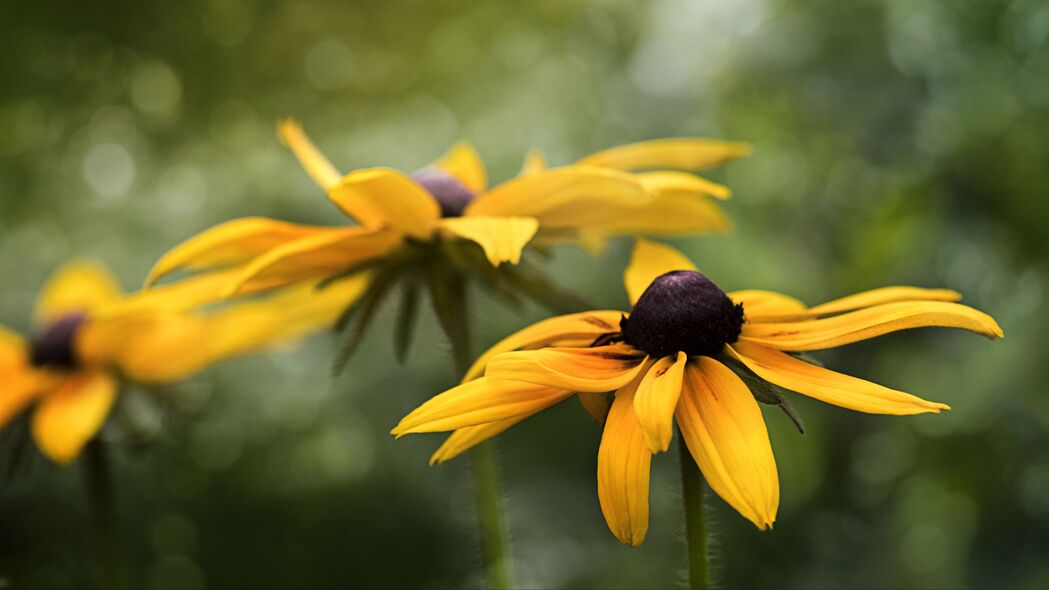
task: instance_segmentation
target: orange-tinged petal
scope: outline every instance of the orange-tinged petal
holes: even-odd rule
[[[673,247],[663,244],[642,239],[638,239],[633,250],[629,264],[624,274],[625,286],[632,306],[638,300],[654,279],[668,272],[682,270],[697,270],[694,264],[686,257]]]
[[[525,247],[535,234],[539,227],[538,219],[522,217],[502,217],[470,216],[445,218],[440,221],[441,227],[459,237],[475,242],[482,247],[490,263],[495,267],[505,262],[517,264]]]
[[[727,294],[734,303],[743,303],[745,320],[749,322],[762,321],[766,318],[778,318],[782,317],[791,318],[804,318],[808,312],[805,304],[798,300],[772,291],[756,290],[739,290]]]
[[[620,542],[633,546],[639,546],[645,538],[648,527],[651,454],[645,442],[641,427],[634,412],[634,395],[640,379],[636,379],[617,391],[603,431],[598,457],[598,493],[602,512],[610,529]]]
[[[484,377],[465,383],[432,398],[405,417],[391,432],[398,437],[409,433],[449,431],[531,415],[573,395],[570,391],[517,381],[497,381]]]
[[[548,348],[537,350],[509,352],[498,355],[489,362],[485,375],[492,381],[521,381],[570,391],[598,393],[616,390],[630,382],[643,368],[644,354],[626,345],[618,344],[591,348]]]
[[[718,165],[727,161],[747,155],[751,152],[751,146],[745,143],[696,138],[675,138],[645,141],[616,147],[594,153],[580,160],[577,164],[607,167],[622,170],[655,169],[697,170]]]
[[[330,161],[323,155],[306,135],[298,122],[292,119],[285,118],[278,122],[278,135],[284,145],[290,149],[313,180],[326,190],[339,182],[342,176]]]
[[[352,172],[328,190],[328,197],[348,215],[367,227],[376,228],[388,228],[421,239],[430,237],[440,216],[439,204],[428,191],[405,174],[389,168],[370,168]]]
[[[963,305],[939,301],[909,301],[883,304],[827,318],[806,321],[744,324],[742,334],[743,339],[781,350],[799,351],[825,349],[868,339],[901,330],[923,327],[950,327],[968,330],[993,338],[1001,338],[1003,334],[997,323],[987,314]]]
[[[28,365],[27,358],[28,353],[25,341],[16,334],[0,327],[0,428],[4,427],[12,418],[23,410],[41,389],[41,380],[38,374]]]
[[[600,424],[604,424],[607,418],[611,405],[608,398],[605,394],[597,393],[581,393],[576,396],[584,409],[594,420]]]
[[[333,231],[335,228],[296,224],[259,217],[250,217],[225,222],[192,237],[164,254],[151,270],[146,280],[147,288],[164,276],[178,270],[197,272],[243,263],[282,245],[311,236]]]
[[[53,273],[43,288],[36,304],[34,317],[38,323],[48,323],[68,314],[92,312],[119,301],[122,297],[120,287],[110,272],[99,263],[83,260],[65,264]]]
[[[779,502],[779,484],[775,461],[760,408],[745,385],[731,370],[712,358],[698,356],[687,365],[685,377],[685,384],[676,415],[678,426],[689,450],[711,488],[742,515],[763,530],[771,527],[775,519]]]
[[[890,389],[874,383],[839,373],[805,362],[782,352],[753,343],[741,341],[727,348],[731,354],[764,380],[779,386],[814,398],[827,403],[857,411],[876,414],[907,415],[942,411],[951,409],[946,404],[931,402],[907,393]]]
[[[601,335],[619,331],[619,322],[623,312],[616,311],[592,311],[559,316],[540,321],[509,336],[490,348],[475,361],[463,379],[464,383],[483,375],[490,360],[499,354],[515,350],[544,347],[556,342],[578,339],[589,340],[585,346]]]
[[[333,230],[292,242],[274,249],[255,259],[241,270],[236,279],[227,286],[224,295],[248,294],[277,288],[303,281],[318,280],[344,271],[358,265],[386,254],[401,244],[404,238],[395,232],[356,227]]]
[[[840,313],[887,303],[907,301],[934,301],[957,302],[962,298],[961,294],[953,290],[941,289],[930,289],[901,286],[892,286],[870,290],[842,298],[812,307],[808,310],[809,314],[816,316]]]
[[[675,357],[665,357],[656,361],[645,374],[638,387],[634,400],[634,410],[648,448],[653,454],[667,450],[672,439],[674,414],[682,388],[683,375],[688,358],[684,352],[678,352]]]
[[[690,173],[677,171],[658,171],[654,172],[640,173],[636,176],[648,192],[697,198],[712,197],[723,200],[731,198],[732,193],[729,187]]]
[[[117,384],[114,378],[104,372],[99,371],[73,374],[52,392],[39,401],[32,418],[32,434],[39,448],[54,462],[64,464],[74,459],[88,441],[96,435],[104,423],[117,394]]]
[[[449,173],[465,186],[475,193],[483,192],[487,186],[487,176],[483,161],[473,145],[468,142],[460,142],[453,146],[435,165]]]

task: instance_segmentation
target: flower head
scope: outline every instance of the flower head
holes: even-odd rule
[[[243,302],[208,311],[193,311],[201,302],[213,299],[222,282],[208,277],[125,296],[106,269],[94,263],[78,262],[63,266],[45,285],[35,312],[36,335],[28,340],[0,327],[0,429],[25,409],[34,404],[31,429],[38,448],[59,464],[71,461],[104,424],[122,380],[145,386],[165,385],[192,375],[211,364],[271,344],[297,338],[334,321],[346,299],[359,295],[365,285],[362,279],[347,282],[322,295],[296,290],[261,301]]]
[[[808,363],[792,353],[831,348],[905,329],[933,326],[961,328],[998,339],[1004,334],[991,316],[955,302],[961,297],[954,291],[888,286],[809,308],[793,298],[757,289],[725,293],[674,248],[639,240],[624,278],[633,308],[630,312],[595,311],[547,319],[503,340],[479,358],[461,385],[433,398],[404,418],[392,433],[455,431],[432,457],[434,462],[444,461],[573,395],[604,426],[598,459],[598,496],[609,528],[624,544],[639,545],[647,533],[650,460],[653,454],[668,450],[676,425],[690,453],[714,491],[761,530],[772,526],[779,503],[779,479],[760,407],[743,379],[762,381],[838,406],[869,413],[903,415],[942,411],[949,407]],[[614,392],[610,406],[606,392]]]

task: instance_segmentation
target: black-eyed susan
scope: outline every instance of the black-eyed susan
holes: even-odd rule
[[[194,279],[149,291],[125,296],[105,267],[89,262],[74,262],[59,269],[44,286],[35,309],[36,336],[29,340],[0,327],[0,428],[31,406],[31,435],[42,452],[56,463],[69,463],[104,425],[123,381],[147,387],[172,383],[191,375],[216,362],[304,335],[333,323],[346,300],[360,295],[366,285],[363,277],[341,283],[328,293],[316,294],[299,288],[264,300],[239,302],[213,310],[197,311],[190,309],[201,301],[212,299],[222,280]]]
[[[632,306],[631,312],[597,311],[548,319],[506,338],[478,359],[463,384],[435,397],[405,417],[393,431],[395,435],[424,432],[455,431],[433,457],[438,463],[575,394],[604,425],[598,459],[598,496],[609,527],[621,542],[639,546],[647,533],[650,456],[669,449],[675,421],[690,454],[712,488],[725,501],[762,530],[774,524],[779,500],[779,481],[771,447],[759,405],[737,371],[821,401],[862,412],[901,415],[942,411],[949,407],[818,366],[791,354],[835,347],[910,328],[936,326],[960,328],[998,339],[1004,334],[991,316],[955,302],[961,297],[954,291],[905,287],[881,288],[812,307],[780,294],[754,290],[725,293],[676,250],[666,246],[640,240],[624,277]],[[610,409],[605,393],[614,392]]]
[[[483,162],[473,147],[461,142],[434,163],[410,174],[383,167],[356,170],[344,175],[313,145],[296,122],[284,119],[278,126],[279,135],[334,204],[357,225],[338,227],[303,225],[262,218],[237,219],[210,229],[173,248],[158,261],[147,280],[147,286],[177,270],[199,273],[219,269],[232,275],[223,293],[227,296],[263,291],[300,283],[325,283],[366,267],[375,268],[374,280],[356,313],[358,335],[371,317],[370,312],[397,281],[411,293],[419,284],[429,288],[450,337],[454,331],[444,321],[462,298],[462,281],[470,277],[506,298],[531,297],[554,309],[579,308],[576,302],[563,296],[533,268],[520,260],[526,245],[575,241],[592,245],[614,235],[653,234],[662,235],[723,231],[729,223],[714,201],[730,196],[728,188],[692,173],[749,153],[747,144],[701,139],[674,139],[643,142],[596,153],[568,166],[549,168],[539,153],[530,154],[519,176],[490,187]],[[406,307],[413,307],[418,298],[409,292]],[[415,317],[409,308],[401,316]]]

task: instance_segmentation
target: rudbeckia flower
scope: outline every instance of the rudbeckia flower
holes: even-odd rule
[[[551,286],[528,267],[520,264],[525,245],[577,241],[593,245],[608,237],[627,234],[679,234],[725,230],[728,220],[713,201],[729,197],[728,188],[691,173],[749,153],[747,144],[698,139],[674,139],[643,142],[596,153],[570,166],[548,168],[540,154],[531,154],[519,176],[491,187],[478,153],[468,143],[457,144],[436,162],[411,174],[384,167],[361,169],[343,175],[313,144],[295,121],[283,120],[277,129],[281,138],[328,197],[355,225],[332,227],[294,224],[266,218],[245,218],[224,223],[187,240],[164,255],[151,271],[146,286],[177,270],[199,273],[221,269],[232,274],[223,296],[253,293],[304,282],[325,283],[365,267],[378,267],[371,290],[359,305],[369,309],[398,279],[417,274],[405,284],[424,283],[432,290],[454,291],[457,275],[471,275],[496,293],[511,298],[524,294],[549,305]],[[435,301],[458,297],[433,293]],[[369,313],[360,313],[360,323],[368,322]]]
[[[778,507],[780,482],[759,404],[739,374],[851,410],[879,414],[903,415],[945,411],[949,406],[829,370],[798,357],[797,353],[832,348],[906,329],[936,326],[965,329],[994,339],[1004,335],[991,316],[955,302],[961,298],[955,291],[900,287],[879,288],[812,307],[774,292],[751,290],[725,293],[676,249],[640,240],[624,277],[632,311],[592,311],[544,320],[503,340],[477,360],[463,384],[426,402],[402,420],[392,434],[455,431],[432,458],[441,463],[574,394],[604,426],[598,457],[598,496],[609,528],[623,544],[639,545],[647,533],[650,461],[653,454],[668,450],[675,425],[711,488],[738,512],[763,530],[773,525]],[[605,392],[614,392],[609,409]]]
[[[247,301],[210,311],[194,311],[187,309],[200,301],[214,298],[221,281],[197,279],[143,293],[124,295],[106,268],[91,262],[75,262],[60,268],[48,281],[38,299],[34,316],[36,336],[28,340],[13,332],[0,327],[0,429],[32,405],[31,434],[40,450],[57,464],[72,461],[103,426],[123,381],[147,387],[169,384],[189,376],[214,363],[269,345],[294,339],[333,322],[345,300],[360,294],[364,287],[363,279],[347,281],[325,294],[293,290],[265,300]]]

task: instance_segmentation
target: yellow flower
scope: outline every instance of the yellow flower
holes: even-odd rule
[[[726,293],[695,269],[689,259],[667,246],[639,240],[625,276],[632,312],[594,311],[544,320],[503,340],[478,359],[461,385],[433,398],[404,418],[392,434],[455,431],[435,454],[431,462],[445,461],[574,394],[604,426],[598,459],[598,490],[601,507],[609,527],[622,543],[638,546],[647,533],[650,457],[669,448],[675,422],[691,454],[713,490],[741,514],[763,530],[773,525],[779,502],[778,476],[766,428],[756,400],[737,372],[828,403],[863,412],[899,415],[938,412],[949,407],[808,363],[790,353],[831,348],[905,329],[930,326],[962,328],[993,338],[1002,338],[1002,330],[990,316],[955,302],[961,298],[955,291],[899,287],[877,289],[811,307],[784,295],[756,289]],[[605,393],[615,391],[610,409]]]
[[[189,310],[201,302],[214,299],[223,282],[223,276],[195,279],[132,295],[124,295],[106,269],[92,262],[74,262],[59,269],[44,287],[35,309],[36,337],[30,341],[0,327],[0,429],[31,404],[35,405],[30,429],[38,447],[56,463],[69,463],[102,427],[115,400],[122,379],[146,386],[167,384],[187,377],[211,364],[274,343],[291,340],[334,321],[346,300],[357,296],[365,287],[363,278],[345,282],[322,295],[297,289],[262,301],[245,302],[206,312]]]
[[[553,242],[573,240],[593,245],[610,236],[626,234],[676,234],[726,230],[727,218],[711,200],[729,198],[729,188],[688,172],[712,166],[749,153],[747,144],[698,139],[658,140],[633,144],[593,154],[574,165],[548,169],[541,154],[531,153],[519,177],[489,188],[485,168],[477,152],[466,143],[457,144],[437,162],[410,175],[384,167],[357,170],[343,176],[310,141],[296,122],[286,119],[279,124],[278,133],[315,181],[324,188],[330,201],[359,225],[338,228],[295,224],[264,218],[245,218],[224,223],[187,240],[163,256],[149,274],[147,286],[177,270],[204,272],[222,268],[236,270],[223,293],[227,297],[344,275],[351,269],[389,255],[403,245],[432,243],[443,238],[477,243],[492,266],[519,262],[524,247],[532,241]]]

